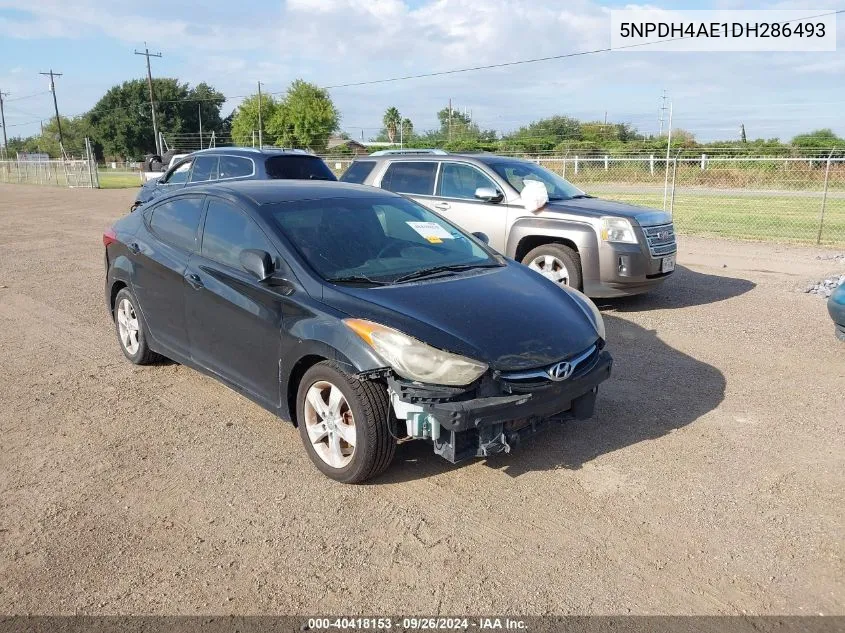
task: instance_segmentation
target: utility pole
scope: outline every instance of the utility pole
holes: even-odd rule
[[[0,90],[0,122],[2,122],[3,136],[3,144],[4,154],[8,154],[8,146],[5,121],[3,101],[3,97],[9,95],[9,93],[5,93]]]
[[[661,104],[658,111],[658,115],[659,129],[658,136],[662,136],[663,129],[664,123],[666,119],[667,103],[668,98],[666,90],[664,88],[661,100]]]
[[[149,94],[152,120],[155,142],[155,150],[156,154],[161,155],[162,153],[160,145],[157,121],[156,116],[152,78],[151,74],[150,57],[162,57],[162,53],[150,53],[145,41],[145,48],[144,52],[134,51],[135,55],[141,55],[146,57],[147,73]]]
[[[259,80],[258,85],[258,96],[259,106],[258,110],[259,126],[258,132],[259,144],[259,149],[263,149],[263,134],[262,111],[262,102],[261,83]]]
[[[62,76],[62,73],[54,73],[51,68],[49,72],[43,72],[38,74],[50,77],[50,91],[52,92],[54,104],[57,125],[58,129],[60,146],[63,150],[63,137],[57,102],[54,80],[54,78]]]
[[[449,106],[448,129],[448,136],[450,143],[452,139],[452,101],[450,97],[449,102]]]
[[[201,104],[198,104],[198,108],[199,130],[199,138],[200,150],[203,150],[202,129]]]

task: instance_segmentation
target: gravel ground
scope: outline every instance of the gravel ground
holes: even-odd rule
[[[620,614],[845,614],[845,567],[843,563],[845,344],[837,343],[823,300],[794,290],[842,271],[821,249],[683,238],[677,273],[656,293],[603,305],[616,375],[602,387],[595,419],[555,428],[505,457],[451,466],[420,442],[400,446],[392,470],[369,486],[345,486],[331,482],[310,465],[294,428],[201,374],[176,364],[139,368],[124,361],[103,303],[102,230],[126,210],[134,192],[69,190],[0,184],[0,579],[0,613],[85,614],[380,614]]]

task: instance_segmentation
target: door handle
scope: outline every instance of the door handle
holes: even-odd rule
[[[433,205],[436,209],[445,211],[449,209],[451,205],[447,202],[438,202]]]
[[[130,243],[127,247],[130,252],[135,255],[136,255],[140,252],[140,248],[137,243],[132,242],[134,243]]]
[[[204,287],[204,285],[201,279],[198,275],[192,273],[185,276],[187,281],[194,289],[198,290]]]

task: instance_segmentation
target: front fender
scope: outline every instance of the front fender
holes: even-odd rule
[[[515,256],[519,244],[524,238],[541,236],[550,238],[549,241],[562,240],[572,242],[580,252],[586,249],[598,249],[598,239],[595,229],[589,222],[570,219],[562,219],[538,217],[525,217],[517,220],[512,226],[509,233],[507,243],[507,255],[511,257]]]

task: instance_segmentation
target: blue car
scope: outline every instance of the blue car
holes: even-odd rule
[[[139,191],[131,210],[143,205],[160,196],[186,187],[244,180],[285,180],[292,179],[337,181],[336,177],[328,166],[318,157],[303,150],[230,147],[222,147],[196,151],[186,156],[174,165],[160,178],[146,182]]]
[[[835,324],[835,331],[836,335],[839,340],[845,341],[845,284],[840,284],[831,295],[828,301],[828,310]]]

